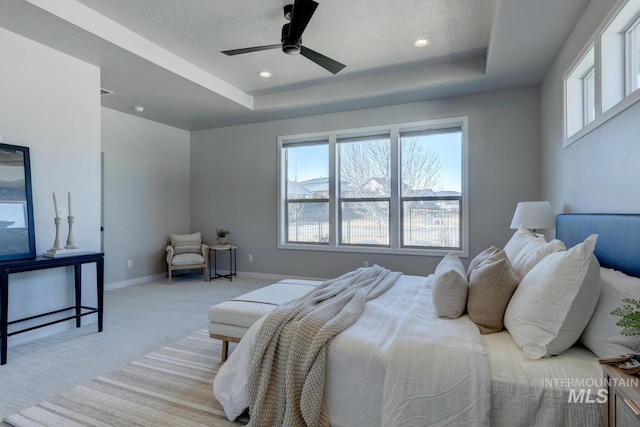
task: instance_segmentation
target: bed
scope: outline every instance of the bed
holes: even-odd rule
[[[495,333],[480,334],[478,325],[466,314],[454,319],[438,317],[433,293],[439,279],[437,273],[426,277],[404,275],[386,292],[366,304],[361,315],[355,323],[332,340],[327,352],[324,397],[331,426],[487,425],[501,426],[602,426],[602,405],[594,403],[589,398],[575,399],[576,392],[581,390],[582,396],[595,396],[602,385],[602,371],[595,354],[578,342],[557,355],[532,359],[524,353],[520,333],[513,320],[513,337],[508,329]],[[591,234],[599,234],[594,253],[604,268],[619,270],[635,278],[640,275],[639,261],[631,254],[637,254],[640,231],[640,215],[564,214],[557,217],[557,237],[570,252],[585,245]],[[234,419],[248,407],[247,374],[263,318],[251,327],[218,374],[214,383],[214,392],[230,419]],[[600,351],[599,334],[612,334],[594,325],[591,340],[597,342],[591,348]],[[608,307],[590,309],[588,317],[608,319]],[[637,341],[613,343],[606,351],[630,347],[639,350]],[[598,293],[600,289],[600,267],[596,264]],[[590,305],[581,300],[579,305]]]

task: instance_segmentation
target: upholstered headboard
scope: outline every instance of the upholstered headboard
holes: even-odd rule
[[[591,234],[599,234],[594,253],[603,267],[611,268],[632,276],[640,277],[640,214],[559,214],[556,218],[556,238],[564,242],[567,249],[581,242]]]

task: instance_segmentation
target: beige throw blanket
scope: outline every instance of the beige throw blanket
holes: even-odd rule
[[[323,396],[324,389],[326,356],[330,340],[353,324],[363,311],[365,302],[382,294],[394,284],[402,274],[377,266],[362,268],[321,284],[308,294],[279,307],[268,315],[259,332],[249,372],[248,391],[250,406],[250,426],[258,427],[289,426],[329,426],[329,420]]]

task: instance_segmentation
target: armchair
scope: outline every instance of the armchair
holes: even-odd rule
[[[170,241],[166,248],[166,259],[168,267],[168,282],[172,284],[172,272],[176,270],[195,269],[200,269],[204,274],[204,281],[209,281],[209,270],[208,266],[209,258],[209,247],[201,241],[201,232],[186,235],[174,234],[170,234]]]

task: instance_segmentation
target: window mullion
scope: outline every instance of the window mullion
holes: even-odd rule
[[[338,198],[339,194],[338,187],[338,167],[339,167],[337,159],[338,155],[336,139],[336,134],[329,135],[329,225],[329,246],[338,246],[339,215],[338,214],[339,205]]]
[[[398,248],[402,245],[400,243],[401,229],[401,206],[400,199],[401,195],[400,186],[400,163],[401,159],[400,155],[399,128],[393,128],[390,132],[390,183],[391,187],[390,191],[389,234],[389,244],[391,248]]]

